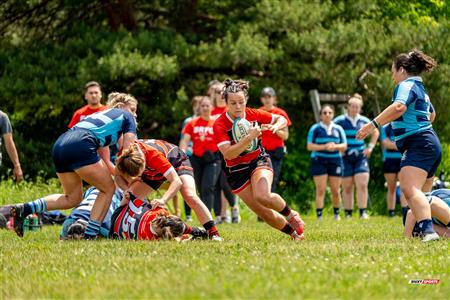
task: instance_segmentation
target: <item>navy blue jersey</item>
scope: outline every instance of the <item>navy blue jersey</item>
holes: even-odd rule
[[[329,126],[326,125],[320,122],[313,125],[308,132],[307,143],[320,144],[326,144],[330,142],[334,142],[336,144],[340,144],[347,143],[346,136],[342,127],[332,122]],[[330,151],[322,150],[320,151],[312,151],[311,157],[325,157],[330,158],[341,157],[341,153],[338,151]]]
[[[391,124],[386,124],[388,125],[383,126],[380,131],[380,139],[382,142],[387,139],[395,143],[395,140],[394,131]],[[401,159],[402,155],[398,150],[395,150],[387,149],[384,147],[382,147],[383,155],[383,162],[387,159]]]
[[[415,76],[407,79],[401,82],[396,86],[392,100],[393,103],[398,102],[407,106],[407,109],[404,114],[391,123],[393,127],[396,141],[400,140],[406,137],[432,128],[432,125],[430,119],[430,115],[434,110],[433,106],[432,106],[428,95],[423,85],[421,77]]]
[[[346,152],[346,156],[354,155],[358,156],[362,154],[366,147],[364,140],[360,140],[356,139],[356,132],[371,121],[366,117],[358,114],[355,118],[352,118],[346,114],[345,115],[341,115],[335,118],[334,122],[339,125],[343,128],[347,139],[347,144],[348,146]]]
[[[112,145],[117,143],[122,134],[128,133],[132,133],[136,134],[136,122],[133,116],[130,112],[120,109],[114,108],[98,112],[87,117],[75,125],[71,130],[82,129],[86,129],[92,132],[98,140],[101,147]]]

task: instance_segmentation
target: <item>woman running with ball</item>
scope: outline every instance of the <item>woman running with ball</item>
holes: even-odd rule
[[[395,89],[391,105],[369,123],[359,130],[356,137],[361,140],[377,128],[391,122],[394,130],[395,140],[398,150],[402,153],[401,168],[399,175],[400,187],[417,222],[417,231],[423,242],[440,239],[437,233],[433,230],[430,207],[426,197],[422,192],[423,186],[429,186],[433,179],[436,170],[440,162],[442,154],[441,144],[431,124],[435,117],[435,113],[427,93],[423,85],[420,74],[425,71],[431,71],[436,65],[434,59],[415,49],[410,52],[398,55],[392,65],[392,76],[397,85]]]
[[[295,240],[303,240],[304,223],[297,212],[291,210],[284,200],[277,193],[271,193],[271,186],[273,178],[273,173],[270,159],[261,145],[260,139],[262,130],[269,130],[275,133],[286,126],[287,122],[283,116],[269,113],[263,110],[246,108],[249,85],[247,81],[226,79],[224,83],[223,95],[227,105],[227,112],[221,115],[214,124],[214,131],[218,147],[225,159],[227,179],[234,193],[238,195],[247,205],[253,211],[271,226],[289,235]],[[238,141],[233,138],[233,124],[238,117],[257,124],[251,126],[247,135]],[[246,150],[255,139],[259,139],[256,149]]]

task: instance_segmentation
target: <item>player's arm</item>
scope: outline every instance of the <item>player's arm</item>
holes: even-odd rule
[[[327,150],[326,147],[327,149],[326,145],[328,144],[322,144],[308,143],[307,146],[307,150],[310,151],[322,151]]]
[[[252,125],[249,130],[248,135],[247,135],[242,139],[238,142],[236,144],[232,145],[229,143],[222,143],[218,145],[219,149],[223,155],[225,159],[231,160],[237,157],[242,153],[245,151],[248,146],[253,140],[253,139],[258,138],[261,134],[261,128],[257,125]]]
[[[389,150],[394,150],[398,151],[398,149],[395,142],[394,142],[388,138],[387,138],[383,140],[382,139],[382,143],[383,147]]]
[[[19,160],[19,158],[15,144],[13,138],[12,133],[5,133],[3,136],[4,141],[6,150],[13,164],[13,173],[16,181],[21,181],[23,178],[23,174]]]
[[[106,165],[111,175],[114,175],[115,173],[115,167],[113,163],[111,162],[110,157],[110,153],[109,146],[105,146],[107,147],[102,147],[98,149],[98,151],[99,155]]]
[[[377,141],[379,137],[380,133],[378,129],[374,129],[371,134],[371,138],[367,148],[364,151],[364,155],[369,158],[372,153]]]
[[[284,141],[286,141],[288,139],[289,135],[289,131],[287,126],[282,129],[278,130],[276,133],[276,135]]]
[[[124,133],[123,136],[122,149],[128,149],[131,143],[135,140],[136,140],[136,134],[133,132],[126,132],[128,133]]]
[[[400,102],[394,102],[389,106],[380,114],[373,120],[378,123],[380,127],[397,119],[404,114],[407,109],[407,105]],[[355,137],[360,140],[365,138],[373,132],[376,128],[372,121],[360,129]]]
[[[285,128],[287,128],[287,120],[284,116],[275,114],[272,114],[272,123],[270,124],[264,124],[263,126],[263,130],[269,130],[273,133],[275,134],[279,131]]]
[[[186,152],[186,150],[191,139],[191,136],[188,134],[183,134],[182,139],[180,141],[179,148],[185,152]]]
[[[166,203],[176,195],[181,188],[182,186],[182,182],[180,178],[173,167],[171,167],[165,177],[169,182],[170,184],[168,188],[164,194],[160,199],[155,199],[150,203],[155,206],[159,206],[163,207]]]

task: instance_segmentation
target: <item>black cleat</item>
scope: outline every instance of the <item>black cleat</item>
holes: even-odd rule
[[[85,231],[87,227],[87,223],[80,220],[79,220],[70,225],[67,232],[67,238],[70,239],[74,239],[78,240],[83,239]]]
[[[196,227],[192,227],[192,231],[191,234],[194,240],[195,239],[208,239],[208,233],[205,229]]]
[[[16,234],[20,237],[23,237],[24,233],[24,221],[26,217],[24,214],[24,207],[21,203],[20,205],[15,205],[11,208],[10,212],[12,217],[13,217],[14,223],[14,230]]]

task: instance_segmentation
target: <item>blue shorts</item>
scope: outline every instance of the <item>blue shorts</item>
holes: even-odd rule
[[[388,173],[392,173],[396,174],[399,173],[400,169],[401,160],[399,157],[398,159],[394,158],[387,158],[383,163],[383,171],[386,175]]]
[[[60,173],[73,172],[81,167],[97,163],[100,159],[97,151],[100,146],[95,136],[90,131],[82,129],[74,129],[66,132],[59,137],[53,146],[52,155],[56,170],[56,172]]]
[[[442,156],[442,148],[439,140],[434,130],[428,130],[426,131],[409,136],[401,140],[396,142],[398,149],[403,155],[401,161],[401,168],[408,166],[411,166],[419,168],[427,172],[427,178],[433,177],[440,163]]]
[[[363,173],[368,173],[370,172],[368,159],[363,155],[362,154],[357,156],[353,155],[343,157],[344,167],[344,173],[343,177],[350,177],[356,175],[354,174]]]
[[[343,161],[341,157],[337,158],[315,157],[311,159],[311,166],[310,170],[312,176],[328,175],[330,176],[341,177],[343,176],[344,168]]]

